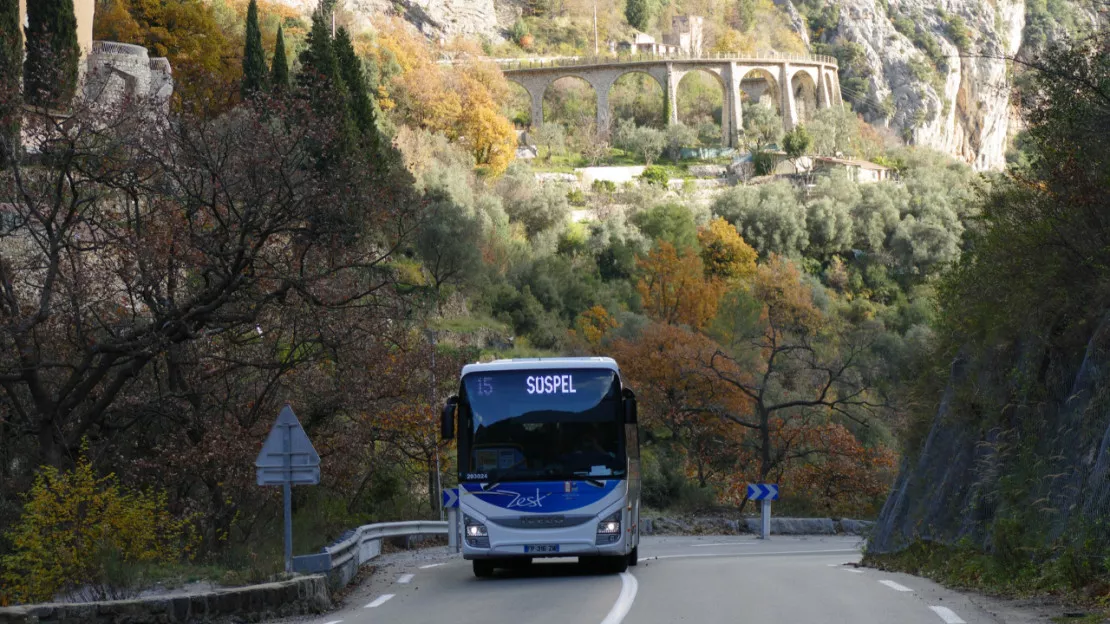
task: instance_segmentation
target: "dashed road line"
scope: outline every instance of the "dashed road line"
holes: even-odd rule
[[[691,547],[703,547],[726,546],[746,546],[755,545],[755,542],[722,542],[718,543],[695,544]]]
[[[910,588],[891,580],[880,580],[879,582],[884,585],[888,587],[897,591],[904,592],[910,592],[915,591]]]
[[[324,624],[340,624],[344,621],[342,620],[335,620],[333,621],[327,622]]]
[[[398,577],[397,583],[402,584],[407,584],[411,582],[414,577],[414,574],[405,574]]]
[[[859,569],[844,567],[843,570],[852,573],[860,574],[864,574],[864,571]]]
[[[380,606],[389,600],[394,597],[394,594],[384,594],[365,606],[364,608],[375,608]]]
[[[620,624],[631,608],[638,590],[638,582],[634,576],[628,572],[620,573],[622,584],[620,593],[615,603],[601,624]]]
[[[947,624],[968,624],[963,620],[957,614],[947,607],[939,606],[930,606],[929,608],[933,611]]]
[[[430,564],[419,566],[419,569],[428,569],[438,567],[444,565],[444,563],[432,563],[434,564]]]

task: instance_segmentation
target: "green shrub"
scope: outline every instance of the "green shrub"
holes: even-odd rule
[[[59,593],[76,593],[85,599],[98,600],[126,597],[135,593],[143,566],[173,562],[191,553],[193,545],[186,522],[173,518],[167,510],[166,493],[123,489],[114,474],[98,478],[88,459],[82,456],[73,470],[64,472],[49,466],[41,469],[26,499],[20,520],[6,535],[15,552],[0,560],[0,577],[4,582],[4,600],[15,602],[40,602],[53,600]]]
[[[669,181],[669,176],[665,168],[658,166],[647,166],[639,177],[644,182],[650,185],[666,188]]]
[[[595,193],[602,194],[612,194],[616,192],[617,188],[616,183],[610,180],[594,180],[591,186],[591,190]]]

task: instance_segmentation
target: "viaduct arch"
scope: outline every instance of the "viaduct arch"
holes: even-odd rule
[[[799,118],[800,107],[807,116],[812,114],[811,106],[821,109],[842,105],[836,59],[821,55],[776,55],[757,58],[729,57],[698,58],[642,57],[632,60],[592,58],[584,59],[558,59],[551,61],[501,63],[501,67],[507,79],[520,85],[527,91],[531,104],[531,118],[534,126],[543,123],[543,97],[549,86],[562,77],[577,77],[591,85],[597,97],[597,127],[609,129],[609,92],[616,80],[627,73],[637,72],[649,75],[661,85],[665,96],[667,124],[677,123],[677,98],[679,81],[688,73],[700,70],[714,75],[724,87],[722,123],[723,145],[737,147],[742,123],[742,102],[745,96],[757,100],[766,95],[773,96],[783,120],[784,129],[788,131],[804,120]],[[799,97],[805,97],[805,104],[799,105]]]

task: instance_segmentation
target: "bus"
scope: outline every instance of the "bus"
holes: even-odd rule
[[[441,432],[444,439],[454,439],[457,419],[459,506],[463,528],[462,552],[477,577],[491,577],[496,568],[523,568],[537,558],[577,557],[580,563],[598,570],[619,573],[638,562],[640,498],[640,469],[636,398],[631,390],[623,386],[617,362],[607,357],[511,359],[463,366],[458,394],[449,398],[442,412]]]

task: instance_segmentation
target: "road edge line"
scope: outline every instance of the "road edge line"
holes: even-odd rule
[[[623,572],[620,576],[622,583],[621,591],[616,601],[604,619],[600,624],[620,624],[631,608],[638,590],[638,581],[631,573]]]
[[[938,616],[948,624],[966,624],[965,620],[961,618],[952,610],[943,606],[930,606],[929,609],[933,611]]]

